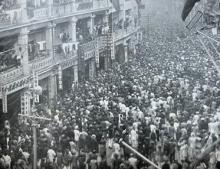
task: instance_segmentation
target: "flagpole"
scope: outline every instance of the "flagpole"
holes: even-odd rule
[[[125,142],[124,142],[121,138],[120,143],[128,149],[139,157],[141,158],[146,162],[158,169],[162,169],[160,167],[155,164],[155,163],[151,161],[140,153]]]
[[[220,41],[217,40],[209,36],[198,30],[197,29],[197,33],[198,33],[213,41],[219,44],[220,42]]]

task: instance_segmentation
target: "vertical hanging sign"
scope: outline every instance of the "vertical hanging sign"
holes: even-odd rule
[[[37,88],[39,84],[38,73],[36,72],[34,73],[33,74],[33,88],[36,89]],[[39,95],[35,93],[33,94],[34,100],[35,103],[39,103]]]
[[[58,82],[59,90],[62,90],[63,89],[62,76],[62,68],[59,64],[58,71]]]
[[[99,68],[99,41],[97,39],[96,46],[95,58],[96,62],[96,67]]]
[[[115,60],[115,51],[114,38],[112,37],[111,51],[111,59],[114,60]]]
[[[3,107],[3,113],[7,113],[8,112],[7,105],[7,94],[5,93],[4,92],[2,97]]]
[[[30,95],[27,91],[23,93],[21,97],[21,114],[23,114],[28,115],[30,111]]]

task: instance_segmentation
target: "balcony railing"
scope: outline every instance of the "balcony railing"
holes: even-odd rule
[[[85,11],[86,13],[90,11],[88,10],[94,10],[108,7],[108,0],[82,0],[80,1],[75,1],[77,2],[70,1],[64,2],[66,3],[54,3],[52,6],[52,16],[50,17],[58,17],[72,14]],[[35,18],[39,17],[38,16],[42,18],[43,17],[47,17],[48,15],[48,8],[43,7],[38,9],[34,9],[31,11],[29,11],[29,13],[33,12],[33,14],[29,14],[29,16],[31,16]]]
[[[76,45],[75,47],[72,46],[76,44],[72,43],[61,43],[63,44],[59,44],[54,46],[55,56],[55,64],[58,64],[63,62],[63,61],[71,59],[76,57],[77,55],[77,50],[74,49],[76,49]]]
[[[21,18],[21,10],[19,7],[18,9],[8,10],[1,13],[0,14],[0,28],[3,27],[11,25],[15,25],[22,21]]]
[[[52,14],[54,16],[62,16],[70,14],[74,12],[75,10],[75,3],[71,2],[67,2],[69,3],[59,4],[54,4],[52,10],[53,11]]]
[[[80,11],[89,10],[93,9],[93,5],[94,5],[92,0],[83,0],[79,2],[76,2],[76,11]]]
[[[96,9],[108,7],[109,3],[108,5],[108,0],[95,0],[94,2],[93,0],[93,5],[94,9]]]
[[[23,75],[23,68],[21,67],[17,68],[13,68],[8,70],[1,73],[0,74],[0,83],[2,84],[6,83],[10,81],[13,81],[17,79]]]
[[[21,18],[22,16],[22,11],[24,14],[24,10],[27,10],[27,16],[29,21],[44,19],[48,18],[49,17],[59,17],[73,14],[82,13],[88,13],[88,12],[93,10],[97,10],[109,7],[108,0],[83,0],[77,1],[69,0],[64,3],[60,3],[56,2],[50,6],[46,4],[39,6],[36,7],[31,1],[27,3],[27,7],[26,9],[22,9],[20,5],[16,5],[6,9],[0,11],[0,28],[3,27],[10,25],[22,24],[25,20]],[[25,21],[26,23],[26,18]]]
[[[0,26],[10,25],[11,23],[11,19],[10,15],[6,13],[2,13],[1,15],[0,13]]]
[[[44,18],[48,16],[48,8],[37,8],[39,9],[35,9],[34,12],[34,18]]]
[[[115,42],[116,41],[121,40],[121,39],[125,38],[133,33],[135,33],[139,28],[140,27],[135,27],[131,26],[126,29],[121,29],[115,30],[113,34]]]
[[[41,58],[31,61],[30,66],[31,64],[31,70],[36,71],[42,70],[46,68],[48,68],[52,66],[53,66],[54,62],[53,58],[52,57],[48,57],[46,58]]]

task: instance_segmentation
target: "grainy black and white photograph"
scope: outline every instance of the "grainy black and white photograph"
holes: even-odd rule
[[[0,0],[0,169],[220,169],[220,0]]]

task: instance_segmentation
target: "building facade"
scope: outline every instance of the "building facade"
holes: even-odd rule
[[[0,62],[0,109],[1,119],[16,119],[18,114],[31,114],[36,104],[44,103],[50,107],[56,99],[57,95],[71,90],[72,86],[80,81],[87,80],[94,78],[97,71],[107,69],[113,60],[122,63],[128,61],[128,52],[132,50],[135,51],[135,46],[142,37],[140,29],[139,12],[139,3],[135,0],[123,0],[117,1],[101,0],[14,0],[1,5],[0,17],[0,53],[1,57]]]

